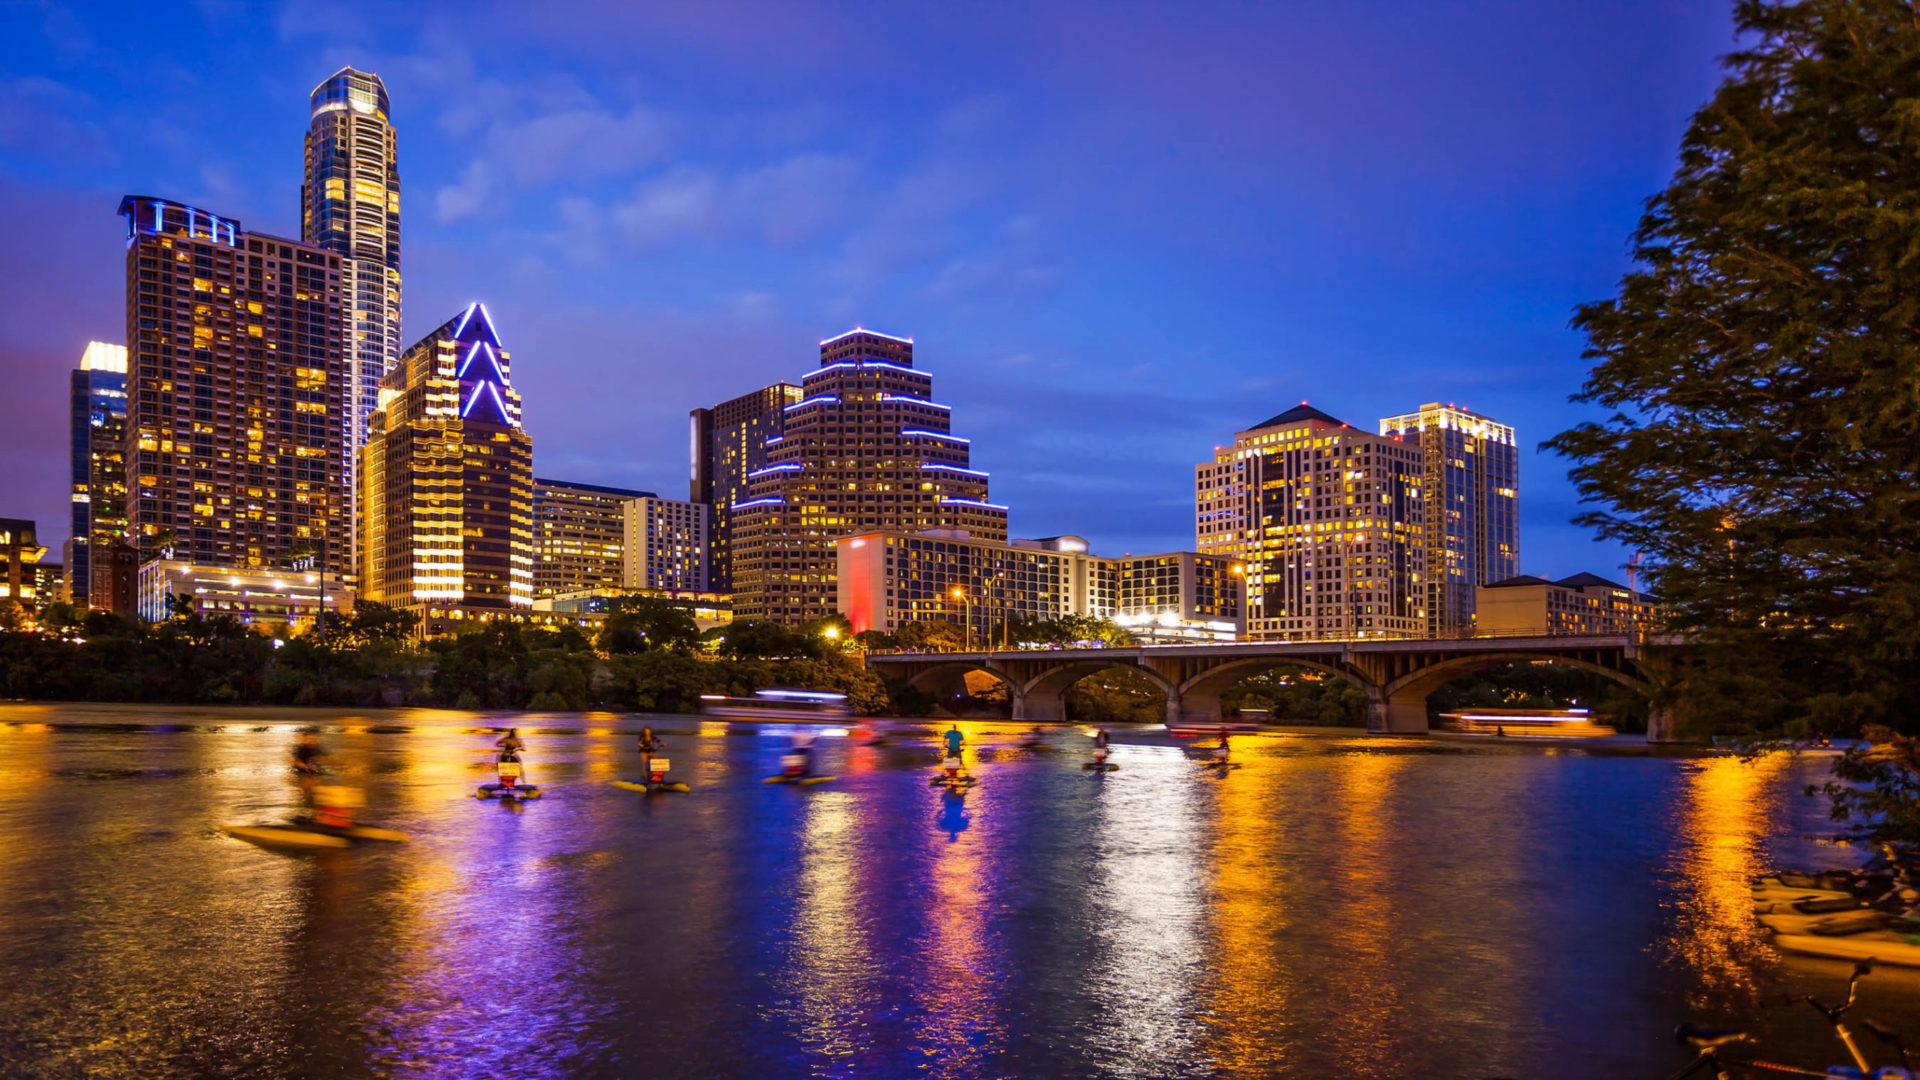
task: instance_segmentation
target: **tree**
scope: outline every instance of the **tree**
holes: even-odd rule
[[[900,648],[912,651],[938,652],[945,651],[963,651],[966,647],[966,633],[959,624],[944,620],[932,619],[923,621],[903,623],[896,627],[894,638]]]
[[[341,623],[337,632],[351,642],[361,644],[378,641],[401,642],[410,640],[416,632],[421,618],[415,613],[374,601],[361,601],[356,603],[352,615]]]
[[[611,655],[624,655],[660,648],[689,653],[699,641],[700,635],[692,616],[686,609],[659,598],[647,597],[629,597],[624,599],[603,625],[597,643],[600,650]]]
[[[725,628],[719,650],[723,656],[738,659],[817,658],[823,653],[818,639],[779,623],[768,621],[734,621]]]
[[[1577,519],[1645,554],[1666,627],[1686,635],[1690,645],[1663,658],[1681,719],[1704,729],[1744,723],[1753,716],[1812,730],[1847,731],[1866,721],[1913,725],[1920,707],[1920,372],[1920,25],[1920,12],[1897,0],[1741,1],[1734,14],[1744,48],[1726,58],[1730,76],[1688,125],[1673,182],[1649,201],[1633,241],[1637,264],[1613,299],[1581,306],[1574,319],[1595,364],[1577,399],[1613,410],[1609,417],[1562,433],[1547,444],[1573,460],[1572,476],[1594,509]]]

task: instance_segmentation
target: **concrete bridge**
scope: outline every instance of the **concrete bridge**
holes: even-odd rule
[[[1470,673],[1518,662],[1544,661],[1589,670],[1636,690],[1652,702],[1648,741],[1670,741],[1671,727],[1666,711],[1637,665],[1639,639],[1625,636],[1551,637],[1542,636],[1431,640],[1273,642],[1083,649],[874,654],[866,662],[874,672],[929,693],[951,694],[969,671],[986,672],[1007,686],[1015,720],[1038,723],[1065,721],[1065,691],[1082,678],[1117,666],[1137,670],[1159,685],[1166,695],[1168,724],[1219,722],[1222,693],[1243,680],[1280,665],[1296,665],[1349,680],[1369,696],[1368,731],[1381,734],[1427,733],[1427,695]]]

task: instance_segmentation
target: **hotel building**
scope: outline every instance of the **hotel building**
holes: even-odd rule
[[[648,492],[567,481],[536,478],[533,482],[533,507],[536,559],[534,577],[536,598],[590,590],[621,587],[627,560],[627,507],[633,500],[654,497]]]
[[[971,468],[969,441],[951,433],[951,407],[931,399],[932,375],[913,366],[913,340],[859,329],[820,342],[820,365],[802,379],[803,397],[783,407],[782,432],[765,439],[766,464],[748,474],[745,497],[729,505],[735,612],[738,618],[798,623],[833,615],[837,609],[835,540],[850,534],[882,529],[911,534],[937,529],[960,530],[976,539],[999,542],[1006,538],[1007,508],[988,502],[988,474]]]
[[[301,212],[303,239],[340,257],[344,342],[344,409],[340,418],[344,439],[344,491],[356,491],[355,473],[382,379],[401,353],[400,194],[395,133],[389,118],[389,98],[381,78],[347,66],[323,82],[310,94],[310,126],[305,138]]]
[[[804,397],[801,386],[781,382],[719,404],[710,409],[695,409],[690,413],[691,457],[690,501],[709,506],[708,576],[713,588],[724,593],[732,588],[731,504],[746,499],[748,477],[767,465],[768,440],[783,433],[784,409]]]
[[[708,507],[700,503],[645,496],[629,500],[624,507],[624,572],[620,584],[632,590],[666,590],[699,593],[710,592],[708,580],[709,524]]]
[[[1216,449],[1213,461],[1196,466],[1196,542],[1200,552],[1241,561],[1245,568],[1247,635],[1253,639],[1291,641],[1387,637],[1424,637],[1429,632],[1424,557],[1423,453],[1400,438],[1361,431],[1303,403],[1235,435],[1233,445]]]
[[[429,629],[447,615],[530,610],[534,597],[533,483],[530,438],[522,427],[520,397],[512,387],[510,359],[483,305],[474,304],[408,349],[383,382],[362,462],[360,505],[360,595],[365,599],[422,612]]]
[[[1422,481],[1425,506],[1424,544],[1427,558],[1427,606],[1433,637],[1465,637],[1474,635],[1477,588],[1518,574],[1518,453],[1513,429],[1483,416],[1450,406],[1430,402],[1413,413],[1380,420],[1380,434],[1398,437],[1420,449],[1423,458]]]
[[[938,620],[962,623],[978,646],[1008,646],[1014,621],[1075,615],[1111,619],[1147,643],[1238,640],[1243,627],[1242,574],[1237,560],[1189,552],[1109,558],[1092,555],[1084,538],[1070,536],[1008,542],[977,539],[951,529],[915,534],[885,531],[857,533],[837,540],[837,606],[856,632],[896,630],[905,623]]]
[[[1478,587],[1476,600],[1479,632],[1487,635],[1532,636],[1636,635],[1649,626],[1654,609],[1650,598],[1591,573],[1581,573],[1555,581],[1529,576],[1516,576]]]
[[[342,486],[345,398],[341,256],[303,243],[242,230],[240,222],[175,202],[146,196],[126,196],[118,208],[127,225],[127,513],[130,531],[142,537],[171,532],[178,557],[195,564],[275,569],[299,552],[315,548],[325,572],[340,573],[348,563],[348,518]]]
[[[65,594],[72,605],[113,609],[113,590],[103,586],[96,597],[90,593],[90,575],[94,550],[106,550],[126,540],[128,531],[126,502],[127,348],[97,341],[88,343],[79,366],[70,376],[70,537],[64,544]]]

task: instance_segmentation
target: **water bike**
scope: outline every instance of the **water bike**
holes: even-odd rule
[[[364,792],[356,788],[334,785],[316,785],[312,790],[314,809],[312,817],[285,824],[223,827],[222,831],[230,836],[265,846],[303,849],[348,848],[361,841],[402,842],[407,841],[405,834],[393,830],[354,824],[352,811],[365,804]]]
[[[963,791],[978,784],[978,778],[964,773],[960,757],[948,757],[943,764],[943,772],[930,779],[930,786],[939,786],[953,792]]]
[[[481,799],[528,800],[539,798],[541,793],[540,786],[520,783],[523,768],[516,757],[503,757],[497,764],[497,783],[481,784],[476,790],[476,797]]]
[[[1081,769],[1098,772],[1106,772],[1115,771],[1120,767],[1107,761],[1108,751],[1105,747],[1095,747],[1093,754],[1093,761],[1083,764]]]
[[[647,761],[647,778],[639,781],[625,780],[616,780],[612,782],[618,788],[645,793],[690,792],[690,784],[665,780],[671,763],[667,758],[653,757]]]
[[[807,772],[807,755],[800,753],[790,753],[782,756],[782,773],[764,778],[763,784],[790,784],[802,786],[810,786],[830,781],[834,777],[821,775],[812,775]]]

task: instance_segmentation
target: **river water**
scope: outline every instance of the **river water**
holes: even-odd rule
[[[1160,734],[1116,732],[1117,773],[1086,773],[1086,738],[1061,730],[1056,752],[1020,751],[1006,725],[966,723],[980,786],[960,800],[930,788],[931,738],[875,749],[832,735],[821,741],[832,783],[806,789],[766,785],[792,729],[653,717],[691,794],[637,795],[609,784],[636,771],[638,716],[516,716],[543,799],[518,807],[469,797],[490,774],[493,717],[447,712],[341,712],[0,705],[0,1073],[40,1077],[267,1076],[1662,1077],[1687,1060],[1670,1035],[1683,1019],[1749,1027],[1768,1058],[1831,1065],[1842,1052],[1813,1010],[1773,1003],[1783,991],[1837,993],[1845,965],[1776,955],[1751,918],[1747,881],[1775,866],[1850,866],[1858,856],[1826,842],[1824,802],[1800,794],[1825,761],[1644,756],[1629,741],[1580,751],[1512,741],[1378,740],[1330,732],[1240,739],[1241,768],[1214,779]],[[411,844],[289,855],[223,836],[219,826],[283,820],[296,805],[286,761],[297,723],[320,724],[336,772],[369,793],[365,818],[410,833]],[[1920,1037],[1920,978],[1889,968],[1867,982],[1860,1013]]]

